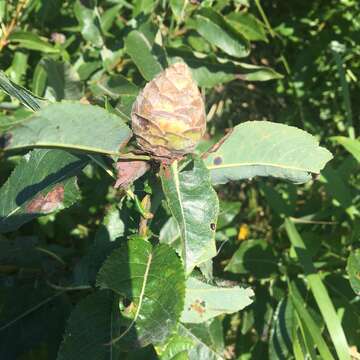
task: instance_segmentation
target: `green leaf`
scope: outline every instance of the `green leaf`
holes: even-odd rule
[[[174,335],[165,345],[163,349],[159,349],[159,355],[160,360],[178,360],[178,356],[185,354],[187,356],[188,351],[192,348],[194,344],[192,340],[186,337],[178,335]],[[189,357],[185,357],[186,360]]]
[[[161,72],[163,68],[153,52],[153,46],[145,35],[139,31],[134,30],[126,37],[125,42],[125,48],[127,53],[131,58],[139,70],[144,79],[148,81],[152,80],[157,74]]]
[[[287,233],[296,253],[298,259],[304,269],[305,275],[309,285],[326,325],[336,350],[338,356],[340,360],[350,360],[349,348],[340,319],[333,304],[326,288],[320,276],[317,272],[314,266],[310,256],[307,251],[305,244],[302,239],[295,226],[292,221],[286,218],[285,225]]]
[[[114,358],[119,358],[119,352],[116,346],[110,343],[112,339],[118,332],[117,319],[113,295],[106,291],[99,291],[90,295],[84,299],[77,305],[69,318],[64,338],[58,353],[57,360],[88,360],[90,359],[103,360]]]
[[[42,147],[49,147],[62,148],[115,155],[118,154],[121,148],[126,145],[132,133],[128,126],[118,117],[97,106],[74,103],[64,102],[51,104],[43,108],[31,116],[25,121],[19,125],[11,129],[6,135],[6,139],[5,150],[17,150],[25,148]]]
[[[156,1],[152,0],[136,0],[134,3],[133,15],[134,17],[139,15],[141,13],[145,14],[149,14],[153,12],[156,5],[157,4]]]
[[[278,304],[272,320],[272,326],[270,335],[269,346],[269,359],[287,359],[291,358],[293,343],[294,335],[296,331],[297,326],[297,322],[295,316],[293,303],[286,298],[283,298]]]
[[[248,40],[253,41],[263,41],[267,42],[266,31],[264,26],[256,17],[249,13],[245,12],[232,12],[225,18],[238,32],[243,34]]]
[[[17,46],[25,49],[38,51],[50,54],[55,53],[59,53],[60,49],[55,47],[51,44],[43,40],[39,36],[32,32],[22,31],[17,31],[12,33],[9,37],[9,41],[13,43],[17,43]]]
[[[0,261],[1,265],[15,265],[22,268],[33,268],[37,266],[41,263],[41,253],[37,247],[39,243],[36,237],[21,237],[9,240],[2,237],[1,235],[0,240]]]
[[[251,298],[255,293],[249,288],[246,289],[238,286],[230,287],[225,287],[213,286],[191,277],[186,281],[186,293],[184,310],[181,317],[181,321],[184,323],[201,323],[220,315],[225,314],[231,314],[241,310],[253,302]]]
[[[219,208],[219,204],[217,196],[211,185],[209,174],[201,159],[195,158],[192,169],[184,171],[180,173],[176,161],[168,168],[163,169],[161,176],[162,184],[165,196],[172,214],[177,222],[181,233],[182,247],[182,255],[185,265],[186,273],[190,274],[194,267],[213,258],[216,254],[215,237],[215,230]]]
[[[332,157],[331,153],[318,145],[318,141],[311,135],[300,129],[281,124],[264,121],[248,121],[235,127],[232,132],[222,139],[214,151],[209,153],[205,161],[206,165],[210,171],[213,184],[222,184],[232,180],[238,180],[250,178],[257,176],[271,176],[289,180],[296,183],[302,183],[311,179],[313,174],[318,174],[325,165]]]
[[[99,21],[95,7],[93,8],[85,6],[85,2],[77,0],[74,7],[74,12],[77,19],[81,27],[81,33],[85,40],[97,47],[103,46],[104,42],[101,34]]]
[[[250,45],[247,39],[231,25],[227,22],[223,16],[210,8],[203,8],[195,13],[195,21],[194,26],[197,32],[201,35],[208,41],[230,55],[236,57],[246,57],[250,51]]]
[[[160,243],[168,244],[172,247],[181,255],[181,235],[179,227],[174,217],[170,217],[168,220],[161,229],[160,231],[159,238]]]
[[[250,274],[258,279],[263,278],[269,278],[272,274],[277,272],[278,268],[276,258],[271,247],[265,240],[257,239],[259,240],[247,240],[241,243],[239,249],[235,252],[225,270],[237,274]]]
[[[293,305],[300,320],[303,325],[305,338],[306,340],[306,336],[310,336],[312,340],[316,345],[320,354],[322,359],[327,360],[334,360],[330,350],[321,334],[322,333],[321,329],[308,310],[304,305],[306,302],[302,297],[295,284],[296,283],[290,283],[289,286],[290,294],[290,298]],[[310,349],[308,350],[314,352],[314,349]]]
[[[215,319],[211,322],[190,325],[190,324],[185,325],[179,324],[178,333],[179,335],[193,341],[193,346],[188,351],[188,360],[225,360],[225,357],[221,354],[224,352],[223,337],[223,331],[219,325],[219,319]]]
[[[339,136],[330,138],[336,141],[341,145],[356,158],[359,163],[360,161],[360,141],[355,139],[351,139],[346,137]]]
[[[24,281],[19,282],[15,281],[12,286],[2,286],[0,289],[0,304],[1,308],[0,327],[1,340],[0,343],[0,358],[5,360],[25,358],[25,354],[39,347],[44,346],[47,351],[47,355],[52,359],[56,358],[56,354],[68,314],[68,302],[62,292],[56,293],[39,279],[36,282],[32,281],[28,284],[23,284]],[[37,327],[36,324],[43,324]],[[28,240],[23,238],[23,242]],[[3,273],[3,278],[6,278]]]
[[[171,63],[182,61],[186,62],[190,69],[195,80],[199,86],[204,87],[211,88],[218,84],[225,83],[236,79],[240,79],[246,81],[264,81],[282,78],[282,75],[270,68],[261,66],[252,65],[240,62],[231,61],[219,58],[212,55],[207,55],[199,53],[194,53],[191,49],[184,46],[177,48],[171,48],[167,47],[166,49]]]
[[[320,181],[324,183],[325,188],[328,194],[336,200],[345,210],[350,208],[352,205],[353,195],[352,197],[351,189],[345,182],[337,170],[333,168],[329,163],[322,172],[321,176]]]
[[[169,3],[171,9],[173,14],[177,21],[180,22],[182,21],[185,13],[185,10],[187,5],[187,1],[185,0],[170,0]]]
[[[83,96],[82,85],[80,81],[80,77],[73,67],[68,63],[59,62],[52,59],[43,59],[40,64],[45,69],[47,78],[46,89],[45,97],[52,101],[59,101],[64,99],[71,100],[79,100]]]
[[[24,81],[28,67],[28,60],[29,54],[25,54],[24,52],[20,51],[16,51],[13,57],[13,59],[10,68],[7,69],[7,73],[12,81],[16,83],[20,84]]]
[[[40,109],[45,104],[45,100],[33,94],[29,91],[19,85],[16,84],[7,78],[3,71],[0,71],[0,89],[1,89],[10,96],[14,97],[20,101],[24,105],[31,110],[36,111]]]
[[[360,249],[356,249],[349,256],[346,269],[349,276],[350,283],[354,291],[357,295],[360,295]]]
[[[242,62],[237,62],[235,63],[243,69],[247,70],[247,72],[242,71],[242,73],[238,74],[237,77],[238,79],[246,81],[266,81],[284,78],[282,77],[284,76],[277,72],[273,69],[269,67],[262,66],[244,63]]]
[[[59,150],[35,150],[26,155],[20,162],[0,190],[0,232],[6,232],[15,230],[25,223],[37,217],[71,206],[79,197],[79,191],[76,182],[75,174],[86,164],[87,160],[72,154]]]
[[[109,96],[114,99],[118,99],[119,97],[126,96],[132,96],[136,97],[139,91],[138,87],[123,76],[119,74],[115,74],[117,75],[104,76],[98,80],[93,82],[92,87],[93,92],[96,96],[105,95]]]
[[[169,336],[174,329],[178,321],[184,305],[185,287],[185,277],[183,267],[180,259],[175,252],[168,246],[163,244],[153,247],[149,242],[139,238],[132,238],[120,248],[114,251],[104,263],[97,276],[97,285],[104,289],[111,289],[132,303],[127,308],[134,308],[134,313],[126,329],[113,341],[116,342],[121,339],[144,346],[150,343],[161,343]]]

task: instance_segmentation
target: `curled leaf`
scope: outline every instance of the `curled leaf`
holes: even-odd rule
[[[127,187],[137,179],[144,175],[148,171],[150,167],[149,163],[144,161],[120,161],[116,163],[117,172],[118,170],[117,176],[117,180],[114,186],[116,188],[120,187],[125,188]]]

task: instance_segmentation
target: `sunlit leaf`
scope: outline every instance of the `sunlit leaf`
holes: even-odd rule
[[[356,139],[347,138],[345,137],[338,136],[336,137],[331,137],[340,144],[348,151],[360,162],[360,140]]]
[[[201,323],[220,315],[225,314],[230,314],[241,310],[252,303],[251,297],[255,294],[250,288],[246,289],[238,286],[227,287],[219,286],[214,286],[203,282],[195,278],[190,277],[186,283],[186,293],[184,310],[181,317],[181,321],[185,323]]]
[[[42,147],[49,147],[62,148],[109,154],[117,154],[122,147],[126,145],[132,133],[126,124],[118,117],[97,106],[63,102],[51,104],[43,108],[23,122],[5,134],[5,150],[16,150],[25,148]]]
[[[59,48],[54,47],[53,45],[48,42],[44,40],[34,33],[25,31],[17,31],[12,33],[9,37],[10,41],[17,44],[17,46],[26,49],[38,51],[45,53],[58,53],[60,52]]]
[[[100,25],[98,17],[95,8],[90,6],[84,1],[77,0],[74,7],[74,12],[77,19],[80,24],[81,28],[81,33],[84,39],[88,41],[97,47],[101,47],[104,44],[100,29]]]
[[[253,41],[267,41],[266,32],[264,25],[254,16],[250,13],[246,12],[231,12],[226,18],[230,23],[236,30],[244,35],[248,40]]]
[[[161,175],[162,186],[170,209],[179,227],[181,235],[181,253],[184,261],[187,275],[194,269],[194,267],[214,257],[216,253],[215,240],[215,231],[219,207],[217,196],[211,185],[208,172],[202,160],[195,158],[192,170],[179,171],[176,161],[172,166],[164,169]]]
[[[236,57],[244,57],[248,55],[250,50],[250,46],[248,40],[229,23],[225,19],[223,16],[210,8],[203,8],[195,14],[195,29],[208,41],[212,44],[218,47],[226,53]]]
[[[357,249],[351,253],[348,259],[347,266],[347,271],[349,275],[350,284],[357,295],[360,295],[360,249]]]
[[[264,121],[249,121],[236,126],[205,159],[206,165],[210,171],[213,183],[222,184],[230,181],[251,178],[255,176],[271,176],[289,180],[296,183],[306,182],[312,178],[312,174],[318,174],[325,165],[332,157],[331,153],[318,145],[318,141],[311,135],[300,129],[281,124]]]
[[[134,30],[126,37],[125,42],[125,47],[126,51],[129,55],[139,70],[144,79],[148,81],[152,80],[157,74],[161,72],[163,68],[153,52],[153,46],[144,34],[139,31]]]
[[[111,289],[131,303],[125,309],[123,314],[131,313],[128,325],[118,337],[113,339],[115,342],[122,339],[128,343],[138,344],[144,346],[150,343],[161,343],[169,336],[174,329],[184,307],[185,279],[183,267],[180,259],[172,248],[166,245],[161,244],[154,247],[147,241],[140,238],[133,238],[112,253],[105,262],[99,272],[97,279],[97,285],[104,289]]]

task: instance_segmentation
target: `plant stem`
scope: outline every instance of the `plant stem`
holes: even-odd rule
[[[2,31],[2,35],[0,39],[0,53],[4,47],[8,44],[8,38],[15,28],[21,15],[23,9],[24,9],[28,2],[28,0],[20,0],[18,4],[17,5],[14,16],[11,20],[10,23],[6,26],[3,24],[1,24]]]

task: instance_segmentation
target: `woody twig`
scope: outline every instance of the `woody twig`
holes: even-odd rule
[[[0,53],[4,47],[9,43],[8,39],[10,35],[14,30],[15,29],[22,14],[22,12],[26,6],[28,2],[28,0],[20,0],[16,7],[15,13],[8,25],[1,23],[1,28],[2,34],[0,40]]]

